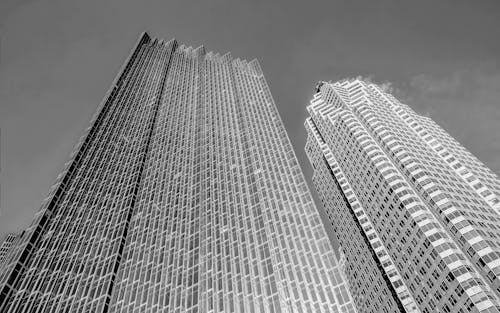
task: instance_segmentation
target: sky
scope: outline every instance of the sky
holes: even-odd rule
[[[148,31],[151,36],[166,39],[176,38],[179,42],[196,47],[202,44],[210,51],[231,52],[234,57],[259,60],[284,123],[306,177],[310,183],[312,171],[304,152],[306,107],[317,81],[362,76],[378,83],[390,85],[397,97],[418,112],[431,117],[496,173],[500,172],[500,1],[465,1],[461,0],[421,1],[357,1],[353,0],[307,1],[145,1],[0,0],[0,174],[1,178],[0,237],[28,226],[70,154],[74,146],[141,32]]]

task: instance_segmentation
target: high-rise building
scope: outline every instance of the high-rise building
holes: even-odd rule
[[[13,233],[9,233],[7,234],[6,234],[0,246],[0,274],[3,267],[4,262],[8,257],[9,253],[13,250],[13,246],[15,246],[16,242],[19,237],[19,234]]]
[[[313,181],[323,205],[330,218],[345,258],[344,267],[353,298],[360,312],[500,312],[500,181],[498,177],[428,117],[421,116],[375,84],[356,79],[336,82],[320,82],[308,108],[310,116],[305,123],[308,134],[306,151],[314,170]]]
[[[257,60],[249,62],[195,48],[179,46],[175,40],[163,42],[143,34],[131,53],[40,210],[18,244],[18,249],[0,278],[0,312],[354,312],[354,306],[339,273],[336,259]]]

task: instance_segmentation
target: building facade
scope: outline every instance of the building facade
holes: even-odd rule
[[[18,248],[0,278],[0,312],[305,312],[354,312],[354,306],[339,273],[337,262],[258,62],[250,62],[182,45],[173,40],[165,42],[143,34],[121,70],[34,220],[18,244]]]
[[[360,312],[500,312],[500,180],[497,176],[428,117],[421,116],[376,85],[362,80],[345,80],[337,82],[320,82],[308,108],[310,116],[304,123],[308,134],[306,152],[314,169],[313,182],[332,224],[344,255],[342,264],[355,302]]]
[[[16,244],[17,239],[20,237],[19,234],[13,233],[9,233],[4,237],[3,241],[0,246],[0,273],[1,273],[4,263],[13,249],[12,249]]]

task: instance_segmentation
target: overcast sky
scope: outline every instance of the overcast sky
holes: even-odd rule
[[[5,233],[22,229],[29,224],[97,106],[141,32],[146,30],[154,37],[167,39],[176,38],[179,42],[194,46],[204,44],[207,49],[224,53],[231,50],[233,56],[248,59],[259,59],[283,120],[309,182],[312,171],[304,153],[305,134],[303,123],[306,116],[305,107],[318,80],[334,80],[361,75],[379,83],[391,83],[398,97],[419,112],[430,116],[495,172],[500,174],[500,1],[352,1],[203,1],[68,1],[40,1],[0,0],[0,83],[1,183],[0,239]]]

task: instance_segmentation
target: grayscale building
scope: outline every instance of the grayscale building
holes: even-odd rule
[[[428,117],[421,116],[376,85],[358,79],[335,82],[320,82],[308,108],[310,116],[305,123],[308,135],[306,151],[314,169],[313,180],[324,207],[330,218],[343,253],[342,265],[355,303],[359,312],[500,312],[500,180],[497,176]]]
[[[356,312],[339,271],[338,264],[257,60],[249,62],[182,45],[173,40],[164,42],[143,34],[128,58],[34,220],[17,244],[17,249],[0,276],[0,312],[331,312]]]
[[[3,267],[4,263],[8,257],[8,256],[13,249],[12,249],[16,244],[17,239],[20,237],[19,234],[13,233],[8,233],[4,238],[0,246],[0,274]]]

